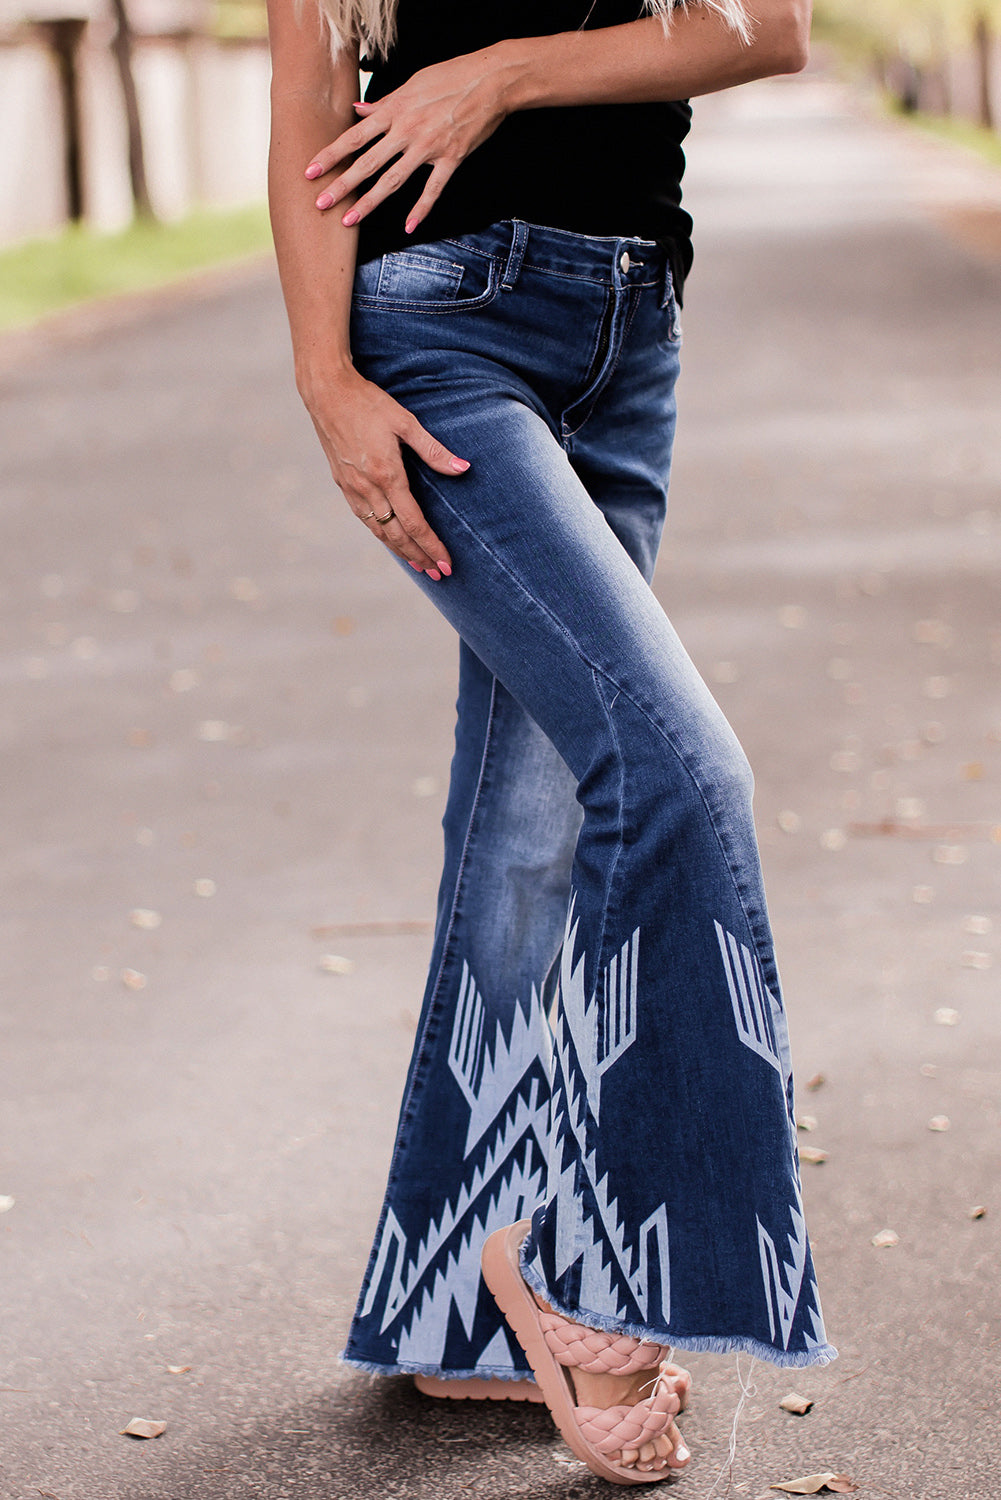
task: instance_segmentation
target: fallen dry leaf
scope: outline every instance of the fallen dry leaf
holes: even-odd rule
[[[806,1114],[797,1116],[796,1123],[797,1129],[807,1132],[811,1132],[817,1129],[818,1123],[817,1118]]]
[[[968,851],[965,846],[949,845],[939,845],[933,851],[932,858],[937,863],[949,865],[960,865],[966,862],[968,858]]]
[[[920,644],[948,646],[952,639],[952,630],[946,622],[938,619],[923,619],[915,622],[913,629],[914,640]]]
[[[899,1242],[899,1237],[896,1232],[890,1229],[884,1229],[871,1238],[871,1244],[877,1248],[890,1248],[896,1246]]]
[[[167,1372],[173,1375],[176,1375],[189,1372],[193,1368],[189,1365],[167,1365]]]
[[[9,1195],[0,1195],[0,1213],[4,1213],[10,1211],[14,1206],[16,1201],[14,1197]]]
[[[958,1024],[960,1019],[960,1015],[958,1011],[949,1007],[939,1007],[934,1014],[934,1020],[936,1024],[947,1026],[954,1026]]]
[[[789,1392],[779,1403],[780,1408],[797,1415],[804,1415],[810,1411],[814,1403],[811,1399],[805,1397],[796,1392]]]
[[[147,981],[145,974],[132,968],[124,968],[121,974],[121,981],[128,988],[134,990],[140,990],[146,987]]]
[[[166,1423],[138,1418],[132,1418],[125,1428],[120,1430],[120,1434],[142,1439],[150,1439],[159,1437],[166,1429]]]
[[[981,915],[970,914],[963,917],[961,925],[963,931],[970,934],[983,935],[989,933],[992,928],[991,918]]]
[[[923,818],[926,812],[926,804],[923,799],[914,797],[900,797],[895,800],[895,815],[902,820],[915,820]]]
[[[847,1475],[830,1472],[825,1472],[806,1476],[789,1481],[771,1484],[770,1488],[790,1493],[803,1495],[816,1494],[824,1490],[837,1493],[853,1492],[858,1488]]]
[[[197,736],[201,741],[209,743],[217,742],[223,742],[230,738],[234,731],[226,721],[211,719],[200,721],[196,729]]]
[[[817,1073],[807,1081],[805,1086],[808,1091],[816,1091],[820,1089],[826,1081],[826,1076],[822,1073]]]
[[[130,916],[130,923],[138,928],[146,930],[153,930],[161,926],[162,916],[157,910],[141,909],[132,909]]]
[[[348,958],[337,954],[326,954],[319,961],[319,968],[324,972],[344,975],[352,973],[355,967],[354,962]]]
[[[961,963],[963,967],[979,970],[985,970],[991,967],[993,962],[992,955],[986,951],[964,951],[961,957]]]
[[[940,700],[948,696],[951,690],[951,681],[948,677],[941,675],[934,675],[926,678],[922,685],[922,692],[927,698]]]
[[[810,1147],[800,1146],[798,1152],[800,1161],[809,1164],[822,1164],[828,1160],[828,1153],[822,1149]]]
[[[832,753],[829,760],[831,769],[840,773],[851,773],[857,771],[861,765],[861,756],[854,750],[840,750]]]
[[[974,1205],[969,1211],[969,1216],[971,1220],[978,1220],[984,1218],[987,1212],[986,1205]]]
[[[937,1115],[928,1120],[928,1129],[932,1131],[939,1132],[949,1131],[951,1123],[948,1117],[944,1115]]]
[[[241,576],[230,579],[229,592],[234,598],[243,602],[253,602],[260,597],[261,591],[256,582],[249,577]]]

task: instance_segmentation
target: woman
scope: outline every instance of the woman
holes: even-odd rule
[[[750,811],[751,776],[738,744],[648,588],[666,506],[680,335],[676,301],[690,260],[689,221],[679,203],[689,96],[804,65],[808,0],[758,0],[750,19],[735,0],[706,0],[669,16],[658,0],[333,0],[269,0],[274,74],[270,199],[299,387],[346,503],[374,537],[405,563],[461,637],[460,692],[435,943],[382,1216],[345,1357],[364,1370],[414,1373],[422,1390],[442,1396],[545,1398],[567,1442],[597,1473],[622,1484],[660,1481],[689,1461],[674,1421],[688,1391],[687,1373],[666,1362],[670,1347],[746,1351],[782,1365],[830,1360],[803,1221],[795,1149],[790,1060]],[[359,37],[373,77],[358,103]]]

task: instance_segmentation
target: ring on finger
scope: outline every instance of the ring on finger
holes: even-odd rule
[[[385,525],[395,517],[395,512],[392,506],[384,517],[376,517],[373,511],[372,516],[376,524]]]

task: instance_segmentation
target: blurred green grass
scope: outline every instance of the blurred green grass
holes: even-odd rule
[[[93,299],[162,285],[199,269],[246,257],[270,247],[271,237],[266,205],[257,204],[228,212],[200,210],[176,222],[163,224],[138,221],[116,234],[102,234],[83,226],[71,226],[54,237],[28,241],[0,252],[0,330],[31,324],[48,314]]]
[[[902,114],[902,118],[939,137],[977,153],[991,165],[1001,166],[1001,134],[963,119],[918,112],[907,114]],[[895,107],[894,112],[901,116],[901,111]]]

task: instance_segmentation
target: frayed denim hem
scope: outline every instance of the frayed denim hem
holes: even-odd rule
[[[667,1330],[652,1330],[641,1325],[618,1321],[603,1315],[569,1307],[552,1298],[538,1273],[524,1262],[524,1244],[520,1256],[521,1273],[530,1289],[543,1298],[554,1311],[569,1320],[613,1334],[623,1334],[640,1340],[690,1352],[703,1352],[720,1354],[746,1353],[761,1361],[782,1367],[803,1367],[828,1364],[838,1357],[838,1351],[829,1344],[818,1345],[817,1349],[794,1353],[764,1343],[750,1336],[676,1335]]]
[[[495,1379],[512,1382],[535,1381],[530,1371],[512,1371],[510,1367],[500,1368],[481,1366],[470,1369],[452,1370],[433,1365],[411,1362],[385,1364],[361,1360],[342,1352],[339,1356],[339,1362],[364,1372],[386,1376],[403,1375],[421,1375],[447,1380]]]

